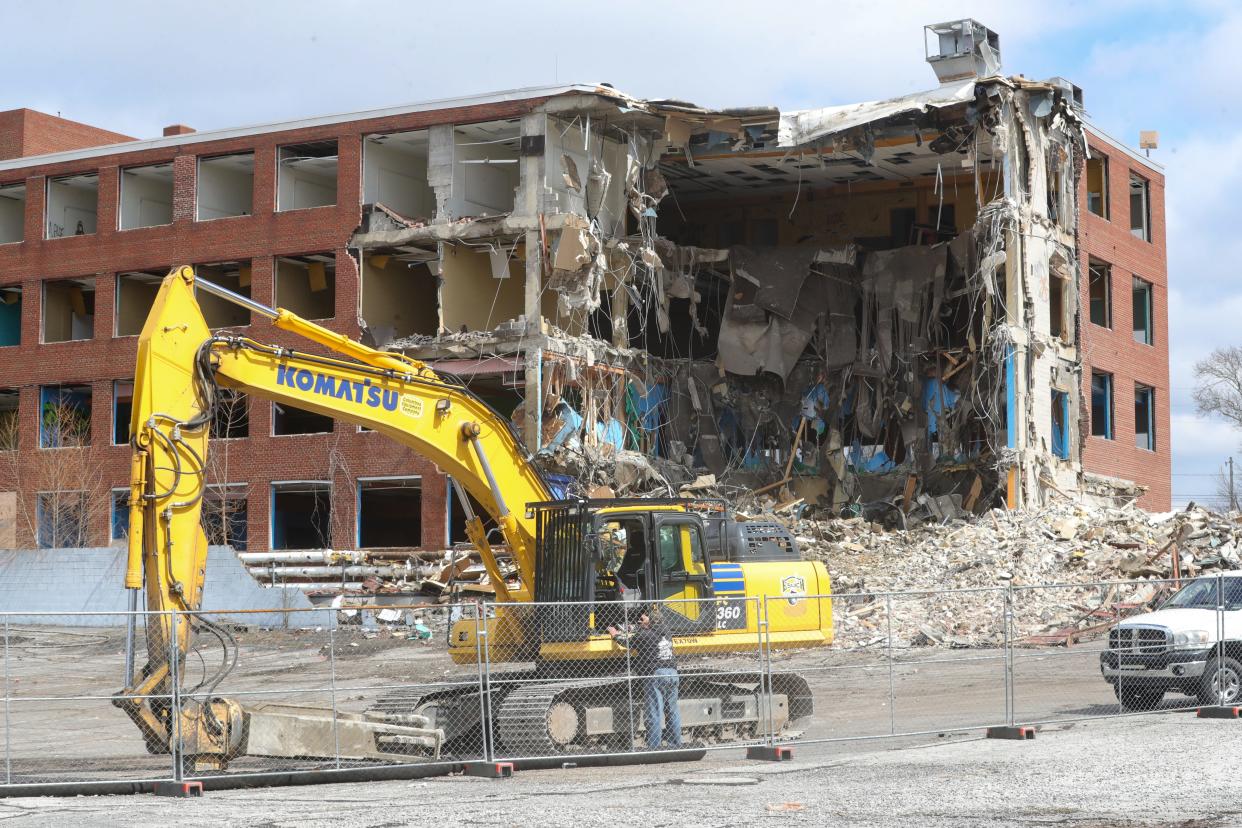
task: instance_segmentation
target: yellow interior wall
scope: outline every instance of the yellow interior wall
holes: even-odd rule
[[[524,263],[521,255],[509,258],[509,279],[493,279],[488,249],[445,245],[441,265],[440,304],[441,308],[441,322],[446,329],[452,332],[460,331],[463,325],[469,330],[489,330],[508,320],[521,316],[524,311]]]
[[[435,278],[427,267],[421,264],[411,267],[405,262],[391,258],[381,267],[376,267],[377,257],[367,257],[364,262],[361,295],[361,315],[369,326],[393,327],[395,337],[404,337],[413,334],[433,335],[437,332],[439,316],[437,307]]]

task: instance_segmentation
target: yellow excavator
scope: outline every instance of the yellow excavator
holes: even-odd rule
[[[556,500],[508,421],[454,379],[404,355],[376,350],[283,310],[269,307],[199,278],[190,267],[179,267],[165,277],[140,335],[131,420],[132,458],[126,586],[133,596],[145,586],[147,659],[113,701],[139,726],[152,752],[178,752],[188,771],[222,769],[238,755],[313,757],[315,744],[329,744],[342,758],[408,760],[411,754],[442,755],[485,735],[513,755],[539,755],[632,744],[635,717],[624,676],[625,652],[606,632],[638,606],[660,605],[679,655],[726,654],[750,658],[765,648],[804,648],[830,645],[833,627],[827,570],[821,563],[800,561],[794,540],[778,523],[734,520],[722,502],[667,499]],[[200,524],[210,430],[223,387],[374,429],[428,458],[450,477],[468,514],[466,528],[496,591],[496,612],[482,621],[458,621],[450,631],[449,653],[456,663],[489,662],[488,704],[480,705],[478,683],[417,696],[394,694],[360,715],[278,705],[243,705],[214,694],[237,655],[229,632],[200,611],[208,545]],[[701,741],[740,739],[811,714],[814,705],[806,681],[795,674],[776,673],[766,680],[750,665],[738,671],[685,671],[680,692],[683,730]],[[196,289],[237,304],[340,356],[320,356],[209,329],[196,299]],[[182,695],[179,684],[194,634],[217,637],[225,651],[221,670],[192,693]],[[472,501],[496,523],[511,554],[512,571],[503,570]],[[498,673],[491,664],[525,664],[529,669]],[[480,723],[480,707],[492,720]]]

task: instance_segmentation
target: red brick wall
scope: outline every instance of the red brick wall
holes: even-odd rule
[[[25,241],[0,246],[0,284],[24,286],[21,346],[0,349],[0,388],[20,388],[20,456],[34,462],[38,449],[38,394],[40,385],[79,382],[93,385],[92,433],[109,488],[128,484],[129,447],[111,446],[112,380],[132,378],[136,355],[136,337],[113,338],[115,273],[226,260],[252,260],[252,298],[273,305],[273,256],[334,250],[336,257],[336,317],[325,325],[352,336],[359,336],[357,264],[344,247],[361,220],[361,138],[368,133],[424,128],[437,123],[464,123],[518,117],[543,101],[538,99],[391,117],[123,153],[77,162],[48,161],[23,169],[0,172],[0,183],[27,182]],[[435,548],[444,543],[446,481],[429,461],[375,433],[359,433],[353,424],[337,423],[332,434],[272,437],[269,402],[251,400],[250,437],[213,448],[216,456],[228,452],[228,481],[251,484],[248,504],[250,549],[267,549],[271,481],[329,478],[329,455],[335,459],[334,546],[354,547],[354,480],[360,476],[422,475],[422,545]],[[284,213],[275,213],[276,148],[284,143],[333,138],[339,143],[338,205]],[[256,156],[253,215],[194,222],[195,156],[254,150]],[[116,230],[119,167],[169,161],[174,163],[174,220],[172,225],[123,231]],[[94,340],[40,345],[42,280],[93,275],[97,279]],[[43,240],[46,176],[97,171],[101,174],[97,234]],[[246,332],[257,340],[314,352],[322,350],[257,318]],[[100,517],[91,542],[105,543],[108,535],[107,519]],[[33,489],[20,494],[33,505]]]
[[[0,160],[100,146],[135,140],[128,136],[28,109],[17,109],[0,113]]]
[[[1172,508],[1168,300],[1164,175],[1094,136],[1089,137],[1091,153],[1108,156],[1110,214],[1107,220],[1087,211],[1085,173],[1079,191],[1082,250],[1081,316],[1084,405],[1084,419],[1082,459],[1084,470],[1139,482],[1149,488],[1138,504],[1150,510],[1160,511]],[[1091,370],[1111,372],[1114,377],[1114,440],[1089,436]],[[1112,265],[1112,330],[1090,323],[1087,265],[1089,255]],[[1155,389],[1156,451],[1136,448],[1133,397],[1136,382]],[[1132,278],[1136,276],[1152,284],[1154,345],[1135,343],[1132,330]],[[1150,181],[1151,243],[1134,237],[1130,231],[1129,178],[1131,170]]]

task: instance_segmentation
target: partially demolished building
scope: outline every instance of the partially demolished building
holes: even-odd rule
[[[766,107],[707,109],[676,100],[637,100],[608,85],[544,88],[250,129],[203,133],[175,127],[163,138],[0,161],[0,205],[17,202],[11,222],[1,215],[0,280],[16,311],[14,360],[0,361],[0,404],[19,420],[17,454],[46,446],[37,415],[50,401],[84,406],[98,441],[113,444],[103,461],[111,487],[126,480],[124,394],[136,333],[161,270],[184,259],[205,267],[213,280],[459,376],[513,421],[553,481],[569,493],[768,492],[838,511],[880,503],[941,516],[1006,504],[1017,509],[1056,497],[1134,495],[1134,482],[1093,475],[1082,466],[1092,407],[1083,377],[1081,195],[1089,152],[1080,91],[1069,82],[1001,76],[997,36],[971,20],[928,28],[938,88],[883,101],[792,112]],[[253,549],[394,546],[417,514],[424,548],[454,541],[461,525],[444,480],[427,462],[346,425],[252,401],[231,438],[250,441],[215,487],[215,497],[235,503],[225,533]],[[225,307],[206,306],[214,326],[248,325]],[[12,494],[37,506],[42,495],[33,487]],[[28,543],[38,524],[10,532]],[[89,360],[64,359],[75,343]],[[266,328],[260,337],[294,345]]]

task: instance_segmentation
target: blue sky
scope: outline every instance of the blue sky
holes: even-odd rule
[[[707,105],[775,104],[787,110],[882,98],[936,85],[924,59],[922,25],[972,15],[1000,33],[1005,71],[1037,78],[1062,75],[1083,87],[1091,119],[1109,134],[1134,145],[1139,129],[1158,129],[1162,144],[1152,157],[1167,169],[1175,503],[1214,493],[1214,475],[1242,437],[1222,423],[1196,420],[1190,398],[1193,363],[1216,347],[1242,342],[1242,292],[1232,262],[1242,262],[1242,234],[1237,227],[1242,188],[1242,98],[1235,87],[1242,71],[1242,3],[1099,0],[1092,2],[836,2],[830,3],[676,2],[573,3],[472,1],[468,3],[291,2],[78,2],[66,0],[54,4],[4,3],[6,29],[25,33],[0,49],[0,109],[26,106],[142,137],[156,136],[167,123],[210,129],[545,83],[607,81],[635,95],[686,99]]]

